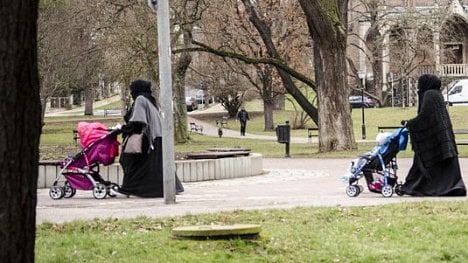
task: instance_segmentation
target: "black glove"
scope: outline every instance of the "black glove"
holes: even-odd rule
[[[405,127],[407,126],[408,121],[406,120],[402,120],[401,123],[402,126]]]

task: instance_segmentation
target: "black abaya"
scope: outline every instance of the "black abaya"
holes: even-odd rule
[[[144,197],[164,197],[163,186],[163,177],[162,156],[161,137],[157,137],[154,142],[154,149],[147,154],[128,154],[122,153],[120,159],[120,163],[122,166],[125,174],[120,192],[126,194]]]
[[[460,168],[458,158],[450,158],[439,162],[428,170],[424,168],[418,156],[415,155],[412,166],[401,189],[403,193],[415,196],[466,196],[466,189],[460,175]]]
[[[440,90],[440,81],[434,75],[423,75],[418,84],[420,91],[420,103],[417,116],[406,123],[409,130],[414,153],[414,158],[412,166],[401,189],[401,193],[418,196],[466,196],[466,189],[461,174],[456,144],[451,122]]]

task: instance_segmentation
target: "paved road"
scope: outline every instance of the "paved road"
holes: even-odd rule
[[[288,208],[300,206],[363,206],[425,200],[468,200],[467,197],[445,198],[420,198],[394,195],[390,198],[385,198],[378,194],[371,193],[366,189],[359,197],[351,198],[345,194],[345,185],[339,179],[347,169],[350,159],[303,159],[280,158],[276,159],[263,159],[265,174],[253,177],[190,183],[184,183],[186,190],[182,195],[177,195],[175,204],[165,204],[164,198],[146,199],[133,197],[127,198],[123,197],[109,198],[98,200],[94,199],[90,191],[78,191],[77,195],[70,199],[53,200],[48,197],[48,189],[38,189],[37,218],[37,223],[47,222],[65,222],[77,219],[89,220],[95,218],[133,218],[138,216],[159,217],[167,217],[223,211],[275,208]],[[406,174],[411,163],[411,159],[399,159],[400,174]],[[468,183],[468,159],[461,159],[464,181]]]

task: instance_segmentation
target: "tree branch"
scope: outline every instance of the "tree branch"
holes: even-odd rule
[[[315,82],[309,78],[286,65],[282,60],[275,58],[254,58],[246,56],[245,55],[230,51],[215,49],[209,46],[194,40],[191,43],[199,47],[187,48],[174,50],[171,52],[175,54],[185,52],[205,52],[209,53],[225,58],[230,58],[239,60],[244,62],[248,64],[269,64],[274,66],[280,69],[285,71],[293,77],[311,87],[315,87]]]

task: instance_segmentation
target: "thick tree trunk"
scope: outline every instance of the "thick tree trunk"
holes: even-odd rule
[[[356,149],[356,145],[353,130],[348,99],[349,93],[349,89],[347,83],[346,46],[347,0],[300,0],[301,6],[305,13],[310,34],[314,40],[314,56],[317,90],[319,105],[318,121],[319,133],[319,151],[324,152]]]
[[[38,0],[13,1],[0,0],[0,58],[0,128],[0,258],[2,262],[34,262],[36,202],[39,150],[39,140],[41,129],[41,108],[39,92],[39,82],[37,66],[37,44],[36,40],[37,30],[37,16]]]
[[[347,74],[341,71],[346,68],[345,54],[342,50],[332,47],[328,44],[327,48],[317,48],[316,55],[317,71],[320,71],[319,75],[321,76],[317,81],[318,86],[319,108],[319,151],[324,152],[356,149],[356,145],[353,131],[349,105],[348,101],[349,91],[346,78]]]

